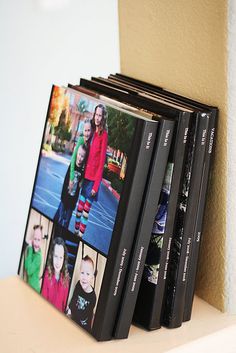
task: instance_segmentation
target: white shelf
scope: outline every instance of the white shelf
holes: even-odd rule
[[[105,342],[98,342],[59,312],[31,289],[22,280],[17,277],[13,277],[0,281],[1,324],[0,335],[0,352],[5,353],[80,353],[88,352],[105,353],[120,353],[131,352],[140,353],[149,352],[162,353],[166,352],[179,353],[189,353],[196,352],[200,353],[211,352],[236,353],[236,316],[231,316],[223,314],[197,297],[195,298],[193,314],[191,321],[183,324],[181,328],[169,330],[163,328],[159,330],[148,332],[133,326],[131,328],[130,335],[127,340],[121,340]]]

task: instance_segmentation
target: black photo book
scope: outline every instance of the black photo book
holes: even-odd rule
[[[93,77],[89,80],[82,78],[79,84],[66,87],[52,86],[42,139],[19,265],[18,273],[25,282],[63,314],[99,341],[127,338],[131,323],[152,331],[164,325],[172,329],[190,319],[193,299],[206,196],[216,132],[218,109],[179,95],[154,85],[120,74],[113,74],[107,78]]]
[[[158,122],[145,117],[145,113],[134,113],[111,105],[95,98],[68,88],[53,86],[43,136],[20,261],[18,273],[31,287],[59,310],[99,340],[111,339],[115,319],[115,315],[119,302],[135,230],[159,124]]]
[[[189,133],[189,144],[182,182],[179,192],[178,205],[176,209],[174,226],[172,221],[173,234],[169,236],[167,241],[165,228],[172,217],[169,202],[168,190],[170,190],[170,177],[168,187],[165,183],[161,197],[159,207],[153,227],[153,232],[150,243],[140,290],[134,316],[135,322],[149,329],[154,329],[161,326],[161,314],[163,314],[163,323],[169,327],[177,327],[184,321],[190,319],[197,262],[197,255],[191,255],[199,251],[194,249],[199,247],[199,240],[201,232],[201,221],[198,221],[198,236],[194,236],[194,224],[199,214],[200,220],[204,209],[204,203],[203,199],[206,194],[206,185],[208,178],[210,165],[209,161],[211,154],[216,123],[217,108],[208,106],[165,90],[161,88],[120,74],[110,75],[108,79],[94,78],[97,82],[128,91],[133,94],[145,97],[163,99],[167,102],[184,105],[194,111],[194,116]],[[195,276],[187,273],[189,267],[195,272]],[[162,304],[163,292],[165,288],[165,300]],[[170,197],[174,197],[175,192],[172,190]],[[209,148],[205,146],[210,138]],[[167,280],[167,285],[163,286],[164,280]],[[147,300],[146,306],[141,304]],[[206,147],[210,152],[206,153]],[[169,262],[171,265],[168,270]]]

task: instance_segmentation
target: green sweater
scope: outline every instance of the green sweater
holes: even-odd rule
[[[79,146],[84,144],[84,138],[83,136],[79,138],[73,152],[70,165],[70,181],[73,181],[74,179],[74,174],[76,159]]]
[[[42,258],[41,250],[37,251],[39,252],[34,252],[32,246],[28,246],[27,250],[26,251],[26,256],[25,260],[24,265],[27,275],[27,281],[31,287],[35,289],[39,294],[40,292],[40,286],[39,275],[41,266]]]

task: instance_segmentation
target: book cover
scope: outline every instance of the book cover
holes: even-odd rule
[[[158,206],[157,201],[159,198],[166,167],[174,129],[174,121],[162,118],[160,121],[160,126],[154,151],[150,171],[145,190],[145,193],[141,208],[133,246],[132,253],[130,257],[129,266],[126,277],[115,325],[113,336],[118,339],[128,337],[129,330],[132,320],[143,271],[149,243],[151,235],[152,225],[156,212]]]
[[[201,183],[202,183],[199,199],[200,198],[198,209],[198,216],[196,216],[196,208],[195,212],[191,211],[191,223],[194,224],[195,220],[195,216],[197,217],[195,231],[192,237],[193,229],[192,229],[188,238],[188,244],[184,244],[182,251],[183,251],[182,256],[185,260],[186,266],[183,266],[182,271],[182,276],[185,280],[184,283],[186,287],[186,295],[184,309],[184,320],[190,320],[196,273],[197,261],[199,248],[199,244],[201,233],[202,222],[206,192],[206,185],[209,173],[209,160],[211,156],[212,147],[209,146],[207,154]],[[192,108],[196,111],[195,115],[198,120],[197,115],[201,116],[201,114],[209,114],[211,127],[209,126],[210,136],[214,136],[216,115],[218,110],[215,108],[165,90],[159,87],[126,76],[119,74],[109,76],[110,84],[116,83],[117,84],[124,89],[134,89],[139,94],[145,91],[151,95],[156,94],[160,97],[168,98],[176,102],[180,102]],[[198,152],[198,156],[197,171],[194,172],[197,176],[198,180],[191,183],[195,183],[195,186],[190,189],[191,196],[185,193],[185,204],[187,201],[188,197],[192,198],[194,193],[195,205],[198,203],[198,193],[196,188],[196,182],[199,185],[203,168],[202,167],[202,163],[198,162],[203,158],[203,151],[200,156]],[[201,122],[202,126],[199,126],[199,130],[204,131],[207,123],[202,117]],[[153,290],[150,284],[149,289],[146,289],[146,295],[151,294]],[[184,298],[183,292],[178,298]],[[211,141],[207,142],[212,145],[213,137]],[[184,185],[187,186],[187,177]],[[199,147],[202,141],[198,141]],[[188,267],[191,274],[188,275]],[[171,307],[169,302],[167,308]],[[188,224],[185,228],[189,228]],[[190,151],[190,156],[193,151]],[[173,267],[176,268],[177,264]],[[157,300],[155,304],[157,306]],[[186,282],[186,277],[187,279],[187,285]],[[153,311],[155,311],[153,306]],[[148,288],[147,283],[146,286]]]
[[[183,179],[183,174],[188,146],[188,139],[190,127],[192,123],[190,120],[185,121],[188,127],[184,124],[183,118],[178,123],[174,138],[172,142],[171,151],[166,171],[166,173],[155,221],[154,221],[151,240],[148,251],[144,271],[133,318],[135,323],[144,327],[149,330],[160,328],[161,324],[161,319],[163,300],[170,257],[170,252],[175,219],[179,193],[179,189]],[[145,306],[142,304],[145,300]]]
[[[182,324],[185,301],[185,294],[188,266],[189,266],[193,229],[200,189],[206,145],[206,141],[208,129],[209,115],[200,113],[196,117],[196,121],[193,129],[191,129],[188,152],[184,172],[183,182],[181,192],[179,197],[178,206],[175,219],[175,225],[172,240],[172,244],[170,254],[170,260],[168,269],[163,312],[162,323],[169,328],[178,327]]]
[[[31,287],[59,310],[99,340],[107,340],[111,338],[115,318],[114,313],[122,288],[129,250],[131,246],[150,162],[158,124],[157,122],[142,119],[134,113],[119,109],[87,95],[57,86],[53,86],[43,136],[21,255],[18,273]]]
[[[198,259],[201,241],[204,214],[205,204],[206,204],[207,190],[209,182],[211,166],[213,161],[214,152],[216,135],[218,113],[218,109],[214,109],[210,115],[208,133],[204,163],[203,173],[202,175],[201,184],[197,209],[197,214],[194,228],[192,244],[190,256],[189,266],[187,274],[187,281],[186,286],[185,301],[183,321],[187,321],[190,320],[191,316],[194,294],[196,275],[197,273]]]
[[[159,329],[161,325],[161,314],[167,269],[169,257],[168,255],[170,250],[171,237],[167,237],[166,227],[169,202],[174,165],[172,158],[169,158],[165,173],[164,181],[162,187],[161,194],[158,202],[158,206],[151,232],[151,237],[148,249],[140,287],[134,313],[133,320],[135,324],[142,326],[149,330]]]

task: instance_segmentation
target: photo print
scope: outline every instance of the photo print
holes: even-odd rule
[[[62,312],[65,312],[71,279],[73,275],[78,248],[79,241],[77,237],[66,229],[60,226],[55,225],[53,229],[53,233],[51,238],[50,247],[48,253],[47,261],[44,272],[41,293],[43,297],[47,300],[55,307]]]
[[[75,321],[79,325],[88,331],[91,332],[95,314],[103,277],[106,264],[106,258],[82,242],[80,242],[73,277],[71,283],[70,292],[66,312],[68,317]]]
[[[135,128],[135,118],[122,111],[101,103],[97,100],[74,90],[53,86],[42,145],[32,201],[32,206],[57,224],[70,231],[106,256],[108,253],[117,212],[125,178],[129,152]]]
[[[30,212],[27,226],[24,240],[22,249],[21,258],[19,269],[19,273],[20,277],[24,279],[33,289],[40,293],[42,283],[42,279],[48,251],[52,230],[53,224],[50,220],[43,216],[38,212],[31,208]]]

